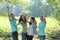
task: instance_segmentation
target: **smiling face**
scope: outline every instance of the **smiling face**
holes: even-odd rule
[[[25,22],[25,16],[22,16],[22,18]]]

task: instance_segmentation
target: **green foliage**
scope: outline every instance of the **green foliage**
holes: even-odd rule
[[[20,4],[21,7],[26,8],[30,6],[30,4],[26,1],[21,1]]]
[[[29,3],[25,0],[20,1],[18,0],[5,0],[5,3],[6,1],[9,5],[10,4],[14,5],[19,6],[24,8],[25,6],[25,8],[29,6]],[[24,6],[22,6],[22,5],[23,5]]]
[[[0,14],[0,16],[8,16],[6,12],[2,12],[4,13]]]
[[[0,37],[3,35],[4,31],[0,28]]]
[[[57,29],[57,30],[52,31],[49,35],[49,37],[53,40],[57,40],[55,39],[59,40],[60,38],[60,30]]]
[[[48,4],[51,5],[52,5],[52,7],[56,9],[60,8],[60,0],[48,0]]]
[[[0,0],[1,3],[3,1],[1,0]]]
[[[54,14],[51,14],[56,16],[54,16],[59,22],[60,18],[60,0],[48,0],[48,4],[51,5],[53,6],[51,7],[53,7],[55,11]]]
[[[59,22],[60,20],[60,12],[59,10],[56,14],[56,18]]]
[[[0,9],[2,9],[2,6],[0,6]]]
[[[5,5],[9,4],[7,5],[12,5],[19,6],[23,8],[26,8],[30,6],[30,3],[25,0],[3,0],[5,1],[0,0],[2,4],[3,2]],[[0,7],[1,9],[1,5]]]

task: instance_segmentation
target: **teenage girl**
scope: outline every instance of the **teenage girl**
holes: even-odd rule
[[[19,19],[19,23],[17,23],[21,25],[23,29],[22,30],[22,40],[26,40],[27,36],[27,20],[25,16],[23,15],[21,15]]]
[[[40,18],[41,22],[39,24],[39,30],[38,34],[39,32],[38,36],[39,34],[39,39],[41,40],[45,40],[45,36],[46,38],[45,34],[45,30],[46,24],[46,20],[44,16],[41,16]]]
[[[9,20],[11,25],[12,31],[12,36],[13,40],[18,40],[18,32],[17,28],[16,21],[14,14],[8,14]]]
[[[30,20],[29,24],[30,26],[27,33],[27,40],[33,40],[33,36],[37,34],[36,27],[37,29],[36,21],[34,17],[31,17]]]

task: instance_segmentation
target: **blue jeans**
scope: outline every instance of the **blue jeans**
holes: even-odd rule
[[[40,38],[38,39],[42,40],[45,40],[45,37],[47,36],[43,35],[38,37]]]
[[[13,40],[18,40],[18,32],[16,31],[14,32],[12,32],[12,36]]]
[[[22,31],[22,40],[26,40],[27,38],[27,33],[23,33]]]

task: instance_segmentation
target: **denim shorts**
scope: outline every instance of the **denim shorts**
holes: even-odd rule
[[[40,40],[45,40],[46,36],[44,35],[40,36],[39,37]]]

